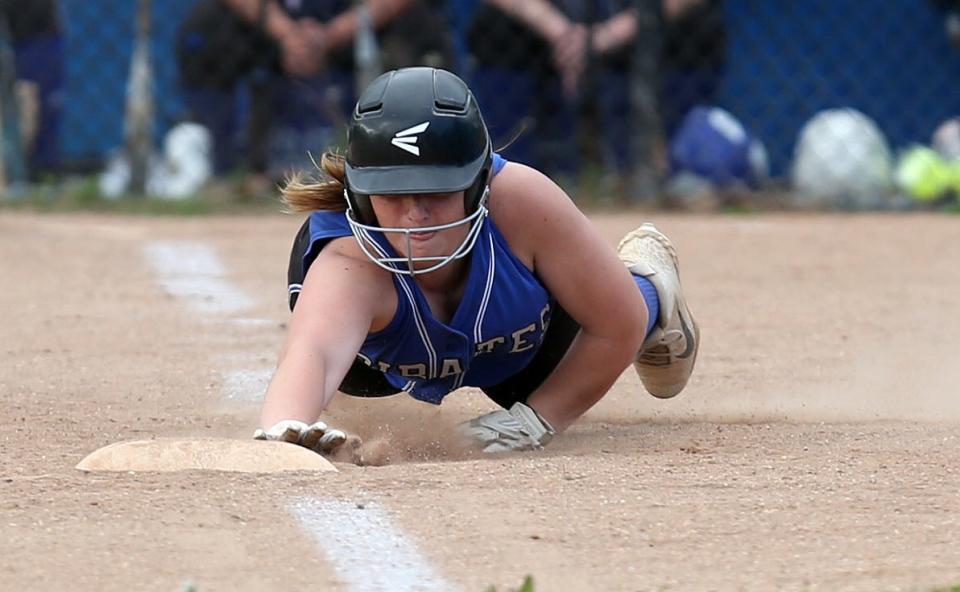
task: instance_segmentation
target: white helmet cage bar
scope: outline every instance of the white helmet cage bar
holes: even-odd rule
[[[479,235],[484,220],[488,214],[486,203],[490,188],[487,184],[474,212],[457,221],[440,225],[412,228],[393,228],[365,224],[359,221],[348,200],[348,207],[346,217],[351,230],[361,249],[371,260],[380,267],[395,274],[412,276],[432,272],[455,260],[465,257],[473,248]],[[426,234],[446,230],[464,225],[472,224],[464,239],[454,251],[447,255],[412,257],[411,235]],[[374,231],[385,236],[390,232],[404,235],[406,246],[406,256],[391,257],[371,235]],[[423,269],[417,269],[417,264],[432,264]],[[344,192],[346,198],[346,188]]]

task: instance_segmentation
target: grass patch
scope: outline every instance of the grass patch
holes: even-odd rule
[[[273,188],[252,190],[245,183],[245,178],[226,178],[212,183],[198,195],[187,199],[164,199],[138,194],[128,194],[116,199],[106,198],[100,193],[96,176],[86,176],[55,182],[38,183],[0,195],[0,211],[25,211],[47,213],[63,213],[86,212],[152,216],[199,216],[221,214],[244,214],[275,213],[281,210],[278,194]]]
[[[944,211],[951,214],[960,214],[960,202],[954,202],[945,207]],[[959,585],[951,589],[951,592],[956,592],[954,591],[960,592],[960,585]]]
[[[522,584],[520,588],[511,588],[506,592],[535,592],[534,581],[532,575],[526,575]],[[491,586],[484,592],[497,592],[496,586]]]

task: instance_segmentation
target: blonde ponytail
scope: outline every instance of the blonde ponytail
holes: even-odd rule
[[[297,173],[288,179],[281,191],[281,198],[286,212],[291,213],[309,212],[318,210],[337,211],[344,211],[348,208],[344,195],[344,156],[330,152],[324,152],[317,167],[320,174],[319,178],[315,179],[305,178],[304,173]]]

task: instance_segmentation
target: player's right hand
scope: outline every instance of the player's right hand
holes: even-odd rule
[[[266,430],[259,428],[255,430],[253,437],[259,440],[280,441],[296,444],[325,455],[331,454],[348,440],[347,435],[341,430],[331,428],[324,422],[320,421],[310,424],[296,420],[281,420]]]
[[[485,453],[494,453],[516,451],[539,450],[549,443],[556,432],[550,424],[532,408],[518,401],[509,410],[503,409],[483,415],[458,426],[459,433],[480,446]]]

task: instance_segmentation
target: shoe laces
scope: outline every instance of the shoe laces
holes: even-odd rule
[[[679,262],[676,250],[672,243],[661,234],[657,232],[651,232],[644,237],[646,238],[655,241],[655,244],[648,244],[647,251],[649,253],[659,261],[662,267],[667,268],[673,267],[677,272],[679,269]]]

